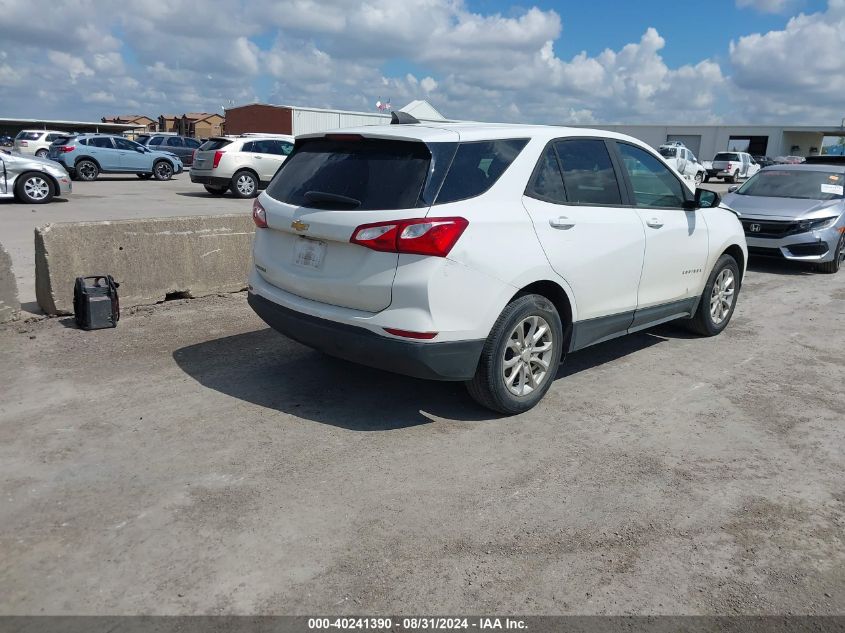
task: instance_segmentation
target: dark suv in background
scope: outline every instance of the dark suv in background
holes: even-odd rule
[[[195,139],[170,133],[153,133],[138,136],[136,140],[137,142],[154,150],[160,150],[169,152],[179,157],[184,165],[188,166],[192,165],[194,152],[200,147],[201,143]]]

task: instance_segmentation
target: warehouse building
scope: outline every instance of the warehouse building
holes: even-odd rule
[[[254,103],[225,110],[225,134],[262,133],[272,133],[297,135],[334,129],[370,125],[382,125],[390,122],[390,113],[374,112],[362,112],[295,106]],[[421,120],[440,121],[446,120],[431,104],[423,100],[416,100],[400,109]]]
[[[821,153],[824,137],[845,137],[845,127],[835,125],[825,126],[710,125],[610,125],[594,124],[581,126],[612,131],[633,136],[656,148],[665,143],[677,141],[681,142],[701,160],[708,160],[721,151],[739,151],[757,155],[773,157],[792,155],[804,157]]]

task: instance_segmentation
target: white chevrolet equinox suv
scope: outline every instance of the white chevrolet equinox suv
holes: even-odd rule
[[[253,203],[255,234],[248,300],[255,312],[272,327],[296,341],[334,356],[414,377],[465,382],[472,397],[485,407],[510,415],[532,408],[547,393],[565,353],[675,319],[684,319],[692,330],[707,337],[721,333],[732,317],[745,269],[747,250],[742,224],[713,191],[691,191],[653,149],[630,137],[603,131],[555,127],[455,123],[419,123],[408,116],[394,116],[394,124],[298,136],[294,149],[265,192]]]

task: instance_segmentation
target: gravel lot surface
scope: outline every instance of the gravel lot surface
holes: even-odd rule
[[[417,381],[327,358],[266,329],[239,295],[167,303],[126,314],[115,331],[81,332],[67,318],[20,322],[0,329],[0,614],[428,613],[623,614],[845,613],[845,442],[843,428],[845,365],[845,273],[821,276],[787,264],[755,264],[745,280],[734,320],[722,336],[698,339],[672,324],[571,354],[545,400],[530,413],[499,419],[472,404],[461,385]]]

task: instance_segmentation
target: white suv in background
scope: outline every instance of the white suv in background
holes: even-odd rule
[[[33,155],[42,158],[46,157],[49,151],[50,146],[54,141],[69,136],[65,132],[46,130],[21,130],[16,136],[14,140],[14,151],[23,154]]]
[[[673,319],[685,319],[692,330],[707,337],[721,333],[732,317],[745,268],[747,250],[742,224],[713,191],[692,191],[653,149],[630,137],[604,131],[554,127],[452,123],[417,125],[406,115],[394,115],[395,125],[371,126],[298,137],[293,153],[252,207],[256,230],[248,299],[255,312],[275,329],[304,344],[345,359],[420,378],[463,381],[480,404],[508,415],[531,409],[549,389],[564,354]]]
[[[195,152],[190,171],[191,182],[203,184],[208,192],[214,195],[223,195],[229,189],[235,197],[247,198],[256,196],[260,190],[266,187],[293,149],[294,137],[287,135],[257,134],[245,134],[238,136],[214,137],[205,142]]]

